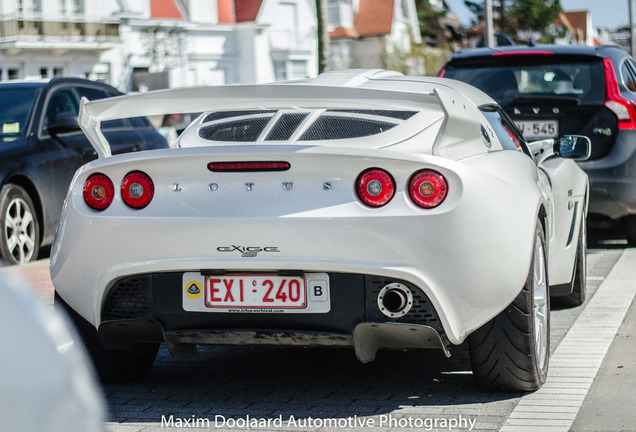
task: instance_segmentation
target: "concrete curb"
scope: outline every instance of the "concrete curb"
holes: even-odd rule
[[[535,430],[539,431],[568,431],[573,423],[609,348],[636,294],[636,249],[627,249],[613,268],[583,311],[572,326],[551,357],[549,374],[546,384],[536,392],[523,396],[500,430],[506,432]]]

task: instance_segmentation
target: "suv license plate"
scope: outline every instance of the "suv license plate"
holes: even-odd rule
[[[554,120],[548,120],[546,121],[515,121],[515,123],[526,140],[546,138],[554,138],[558,137],[558,121]]]

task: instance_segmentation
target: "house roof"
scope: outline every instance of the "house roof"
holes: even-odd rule
[[[589,12],[586,10],[581,11],[565,12],[558,13],[560,14],[556,21],[556,24],[564,25],[575,40],[580,43],[585,43],[587,39],[588,16]]]
[[[330,38],[334,39],[343,38],[357,38],[360,36],[359,35],[355,29],[352,29],[339,27],[330,32],[329,33]]]
[[[234,0],[235,11],[236,15],[236,22],[249,22],[256,21],[257,16],[262,4],[262,0]]]
[[[235,9],[235,0],[217,0],[218,14],[218,19],[219,23],[225,24],[229,24],[236,23],[237,21]]]
[[[172,19],[183,20],[184,18],[175,1],[176,0],[150,0],[150,10],[152,18],[168,19]]]
[[[227,24],[231,23],[255,21],[262,4],[263,0],[218,0],[217,2],[219,23]],[[161,19],[169,19],[184,20],[184,12],[187,16],[187,7],[181,2],[184,0],[150,0],[151,17]]]
[[[354,28],[361,37],[368,36],[384,35],[391,33],[391,29],[393,20],[394,7],[395,3],[394,0],[360,0],[358,12],[354,19]]]
[[[368,36],[376,36],[389,34],[391,33],[395,3],[394,0],[359,0],[359,6],[358,11],[354,18],[353,28],[337,28],[330,32],[330,38],[334,39],[341,38],[356,38]]]

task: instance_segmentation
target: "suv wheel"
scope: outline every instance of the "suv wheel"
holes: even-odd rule
[[[624,226],[626,237],[628,241],[628,246],[636,246],[636,215],[630,215],[624,218]]]
[[[553,298],[555,304],[562,307],[574,307],[582,305],[586,299],[586,273],[587,275],[586,262],[587,241],[586,222],[584,216],[581,221],[581,228],[579,232],[578,242],[575,263],[575,270],[571,286],[572,286],[571,293],[565,296],[561,296]]]
[[[0,191],[0,225],[2,229],[0,240],[0,254],[5,261],[10,264],[25,264],[38,258],[40,233],[38,218],[33,202],[26,191],[18,185],[7,184]]]

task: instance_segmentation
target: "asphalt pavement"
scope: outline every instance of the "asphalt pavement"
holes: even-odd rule
[[[550,375],[545,386],[537,392],[510,399],[503,418],[489,425],[484,423],[474,430],[531,431],[636,431],[636,415],[634,391],[636,387],[636,304],[634,300],[636,291],[636,249],[620,249],[607,252],[601,251],[591,260],[599,266],[605,264],[608,268],[588,271],[588,283],[597,287],[584,306],[563,312],[574,316],[564,328],[553,328],[553,332],[560,333],[558,343],[552,350]],[[53,291],[48,269],[49,260],[41,260],[26,266],[1,268],[0,274],[9,271],[19,274],[39,295],[48,304],[53,304]],[[119,413],[121,408],[111,405],[130,401],[137,385],[132,383],[122,387],[105,387],[111,413]],[[109,431],[117,432],[166,430],[160,423],[129,423],[122,417],[106,425]],[[152,401],[159,411],[162,404],[169,406],[179,394]],[[496,414],[480,413],[481,407],[488,411],[488,405],[475,404],[475,416]],[[416,430],[407,426],[403,427],[399,424],[379,430]],[[371,409],[360,412],[370,418],[378,413]],[[159,364],[166,364],[172,361],[166,353],[164,360],[160,355]],[[441,428],[438,430],[471,430],[468,422],[465,428]],[[265,398],[276,394],[277,389],[271,389],[272,393],[262,390]],[[234,364],[233,351],[223,354]],[[349,411],[348,420],[359,421],[363,417],[350,415]],[[155,389],[144,389],[145,397],[151,396]],[[161,380],[172,378],[162,370]],[[326,430],[323,428],[302,428],[293,430]],[[363,430],[353,427],[346,427],[341,430]],[[174,364],[170,363],[166,370],[174,370]],[[240,430],[226,425],[225,430]],[[480,397],[467,395],[466,400]],[[453,412],[452,408],[446,408],[444,412]],[[300,358],[309,359],[302,352]],[[271,430],[266,426],[257,430]],[[125,394],[122,399],[114,394]],[[468,391],[478,392],[471,386]],[[395,393],[387,398],[396,398]]]

